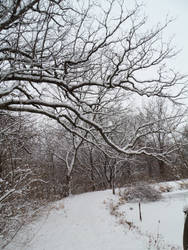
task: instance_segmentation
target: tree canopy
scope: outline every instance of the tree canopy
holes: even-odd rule
[[[185,76],[168,68],[168,61],[177,54],[170,43],[163,40],[162,34],[171,20],[162,25],[158,25],[152,29],[147,28],[147,18],[142,15],[143,6],[135,3],[134,7],[128,9],[123,1],[109,0],[100,5],[98,1],[88,1],[85,5],[82,1],[36,0],[2,0],[0,6],[0,109],[12,111],[25,111],[45,115],[55,120],[71,133],[97,146],[108,145],[120,153],[133,154],[150,154],[146,147],[142,147],[139,151],[134,148],[135,143],[144,135],[143,126],[136,128],[131,139],[120,145],[111,136],[111,131],[118,127],[118,121],[124,108],[128,95],[133,93],[139,96],[154,96],[168,98],[174,101],[183,93]],[[176,93],[173,87],[178,85],[182,85]]]

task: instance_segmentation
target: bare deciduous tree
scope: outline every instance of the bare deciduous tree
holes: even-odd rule
[[[180,85],[184,83],[185,77],[167,68],[168,60],[177,55],[170,43],[163,40],[162,33],[170,21],[168,21],[163,25],[158,25],[150,31],[147,27],[147,21],[145,17],[141,17],[142,6],[136,3],[132,9],[126,9],[124,1],[108,0],[101,6],[95,2],[90,1],[86,4],[81,4],[77,1],[69,1],[43,0],[15,1],[0,1],[1,22],[0,26],[0,109],[15,111],[25,111],[45,115],[55,120],[71,133],[99,147],[102,143],[110,146],[118,152],[129,155],[138,154],[151,154],[144,149],[135,150],[134,146],[138,138],[138,133],[133,133],[132,139],[121,144],[117,144],[115,140],[110,134],[112,123],[102,123],[99,118],[101,110],[99,107],[101,94],[106,102],[120,96],[126,96],[120,100],[125,102],[127,94],[134,93],[138,96],[153,96],[164,97],[174,100],[184,91],[183,87],[176,93],[172,90],[175,85]],[[154,156],[165,157],[164,153],[157,152]],[[110,109],[103,109],[107,115]]]
[[[159,170],[160,177],[164,177],[166,170],[167,165],[176,165],[179,157],[180,142],[179,140],[182,123],[184,122],[185,112],[184,108],[180,106],[180,107],[173,106],[168,104],[168,103],[165,99],[159,98],[160,99],[155,99],[151,102],[144,106],[144,108],[140,112],[139,117],[140,121],[144,124],[149,124],[146,126],[144,126],[145,137],[143,143],[148,147],[148,151],[154,152],[158,154],[165,154],[166,158],[164,159],[156,157],[156,163],[154,163]]]

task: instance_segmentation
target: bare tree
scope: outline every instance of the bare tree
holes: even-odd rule
[[[179,176],[180,174],[181,178],[187,178],[188,159],[187,151],[188,147],[188,130],[186,118],[187,118],[187,109],[185,112],[185,117],[184,121],[185,125],[183,125],[179,131],[178,137],[177,135],[175,136],[174,134],[174,141],[175,141],[178,146],[179,144],[178,151],[177,164],[178,164],[181,171],[179,171]]]
[[[31,197],[31,185],[37,181],[39,181],[39,176],[36,176],[35,170],[32,169],[34,160],[32,159],[33,139],[35,134],[32,128],[32,124],[31,119],[27,118],[21,114],[13,114],[9,112],[2,112],[1,110],[0,115],[0,212],[2,216],[0,218],[0,236],[4,238],[0,243],[0,248],[6,246],[19,230],[23,224],[25,220],[24,219],[25,211],[28,211],[30,207],[27,202]]]
[[[132,139],[118,145],[110,132],[113,124],[103,122],[99,119],[94,119],[95,116],[100,117],[101,109],[98,108],[101,93],[103,96],[103,100],[107,101],[116,97],[134,93],[138,96],[155,96],[168,98],[175,101],[184,91],[183,86],[175,95],[171,90],[176,85],[184,84],[185,77],[167,68],[168,60],[177,55],[170,43],[163,40],[162,33],[171,20],[150,30],[146,29],[147,19],[141,15],[143,6],[136,3],[132,9],[126,9],[124,1],[108,0],[101,6],[95,2],[90,1],[86,4],[82,4],[78,1],[37,0],[19,1],[0,1],[1,20],[0,27],[0,109],[15,111],[25,111],[45,115],[55,120],[71,133],[91,143],[97,147],[101,147],[101,143],[108,145],[120,153],[124,153],[128,155],[139,154],[146,154],[150,155],[153,153],[147,151],[145,147],[138,150],[133,147],[138,139],[137,133],[133,133]],[[164,159],[166,154],[158,152],[154,155]],[[103,109],[107,116],[110,109]]]
[[[78,138],[73,135],[72,137],[70,134],[71,138],[65,143],[64,141],[64,146],[68,146],[63,150],[67,153],[65,153],[65,157],[62,156],[64,155],[60,155],[57,153],[55,153],[55,157],[56,157],[62,161],[63,161],[65,165],[67,170],[66,178],[67,184],[66,182],[67,188],[67,190],[66,195],[69,196],[72,194],[72,188],[73,190],[72,183],[72,174],[75,167],[76,162],[78,153],[78,151],[83,142],[83,139]]]
[[[180,106],[180,107],[173,106],[168,104],[168,102],[164,99],[159,98],[154,100],[146,105],[144,107],[140,112],[139,117],[140,121],[144,124],[148,124],[148,126],[144,126],[145,135],[144,141],[141,141],[141,143],[147,145],[149,151],[167,155],[165,159],[156,158],[154,165],[156,165],[159,170],[159,177],[163,178],[166,172],[165,168],[169,165],[176,165],[179,153],[180,142],[179,140],[182,123],[184,122],[185,112],[184,108]],[[151,165],[151,163],[149,167],[150,169]]]
[[[0,198],[0,202],[16,191],[22,184],[30,173],[31,175],[31,170],[27,166],[29,158],[31,158],[27,156],[30,155],[30,142],[33,135],[28,128],[28,121],[22,116],[14,116],[6,112],[0,112],[0,123],[1,127],[0,132],[0,144],[1,148],[0,153],[0,175],[1,181]]]

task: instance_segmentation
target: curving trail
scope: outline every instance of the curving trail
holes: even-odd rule
[[[182,237],[184,220],[184,216],[182,211],[183,206],[188,203],[188,191],[180,191],[168,193],[164,195],[162,200],[156,202],[142,203],[142,222],[139,221],[138,210],[138,203],[126,203],[117,208],[121,215],[115,216],[111,216],[109,205],[112,200],[115,204],[118,200],[118,196],[113,196],[110,190],[97,192],[87,193],[73,196],[51,204],[43,211],[39,218],[23,228],[9,245],[4,250],[144,250],[148,249],[153,250],[177,250],[182,249]],[[126,223],[119,223],[119,220],[133,222],[134,227],[129,228]]]
[[[124,249],[133,250],[143,250],[143,244],[139,239],[135,239],[136,236],[131,232],[126,232],[125,234],[123,227],[116,222],[114,217],[110,213],[105,202],[114,197],[109,190],[100,192],[88,193],[71,197],[55,203],[44,214],[38,221],[26,227],[6,249],[7,250],[12,250],[10,249],[19,250],[126,250]],[[133,247],[126,247],[132,243]]]

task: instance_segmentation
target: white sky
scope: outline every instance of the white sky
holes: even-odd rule
[[[144,7],[145,14],[148,18],[148,25],[152,27],[159,23],[164,24],[167,16],[171,18],[175,19],[165,30],[163,34],[164,38],[168,40],[169,38],[173,37],[173,41],[172,45],[175,46],[176,50],[180,50],[180,53],[170,61],[170,65],[169,66],[178,71],[182,74],[188,75],[188,0],[136,0],[142,3],[146,6]],[[133,105],[135,105],[139,107],[142,102],[142,105],[148,101],[149,99],[145,97],[143,98],[137,99],[137,103],[135,104],[135,100],[133,97]],[[188,97],[184,97],[186,98],[180,101],[188,107]],[[125,1],[130,3],[134,2],[134,0],[127,0]]]
[[[170,24],[166,31],[167,36],[175,35],[174,36],[174,45],[178,48],[176,49],[181,49],[181,53],[177,56],[173,63],[174,63],[177,69],[183,73],[188,74],[188,0],[143,0],[143,4],[144,2],[146,6],[146,15],[148,15],[152,23],[162,22],[166,19],[166,15],[176,18],[174,22]]]

